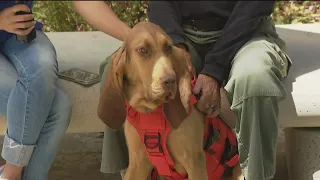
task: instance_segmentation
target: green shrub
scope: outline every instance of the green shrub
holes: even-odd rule
[[[88,24],[74,9],[70,1],[35,1],[33,10],[37,20],[45,24],[44,31],[91,31],[96,30]],[[276,4],[274,13],[271,15],[277,24],[306,23],[320,22],[320,18],[315,15],[320,14],[320,1],[278,1]],[[147,4],[143,1],[105,1],[109,5],[122,21],[126,22],[132,28],[137,22],[147,20],[146,14]],[[101,17],[104,18],[108,17]]]
[[[36,19],[44,24],[44,31],[55,31],[59,32],[64,31],[90,31],[94,30],[75,10],[72,5],[71,1],[35,1],[34,3],[33,12],[35,15]]]
[[[118,15],[119,19],[120,19],[125,22],[131,27],[132,27],[136,24],[141,21],[145,21],[147,19],[146,15],[147,7],[146,3],[143,1],[107,1],[106,3],[110,6],[113,11]]]
[[[315,16],[320,14],[320,2],[314,1],[290,1],[292,2],[284,1],[279,1],[281,2],[277,2],[274,11],[275,12],[271,15],[275,21],[276,24],[280,24],[305,23],[311,23],[318,22],[320,21],[319,16]]]
[[[72,5],[71,1],[35,1],[33,11],[36,17],[36,19],[44,24],[44,31],[91,31],[96,30],[88,24],[75,10]],[[146,11],[147,7],[144,1],[105,1],[109,5],[122,21],[126,22],[131,28],[140,21],[146,20]],[[104,18],[108,17],[101,17]]]

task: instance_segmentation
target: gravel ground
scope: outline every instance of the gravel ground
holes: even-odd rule
[[[120,176],[117,174],[104,174],[99,171],[100,167],[101,157],[102,142],[102,138],[98,138],[99,134],[97,133],[89,133],[87,134],[67,134],[64,138],[59,152],[53,165],[49,175],[49,180],[120,180]],[[286,173],[287,171],[285,161],[284,143],[284,139],[282,130],[279,137],[279,141],[277,157],[277,169],[276,180],[288,180]],[[1,143],[3,138],[1,137]],[[3,163],[3,160],[0,162]]]

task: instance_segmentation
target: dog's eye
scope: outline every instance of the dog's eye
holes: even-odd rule
[[[172,46],[171,45],[167,45],[164,47],[164,51],[167,52],[171,52],[172,48]]]
[[[138,49],[139,52],[143,54],[146,54],[148,52],[147,48],[143,47],[142,47]]]

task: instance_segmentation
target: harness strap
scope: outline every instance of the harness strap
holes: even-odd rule
[[[229,141],[232,150],[236,148],[237,142],[236,138],[232,130],[218,117],[213,118],[207,118],[207,128],[205,138],[207,145],[204,150],[206,157],[208,177],[209,180],[221,179],[227,167],[232,167],[236,165],[239,161],[238,154],[234,155],[231,159],[223,159],[224,156],[227,156],[230,151],[226,151],[227,142]]]
[[[127,120],[134,126],[138,133],[151,162],[156,169],[153,170],[152,175],[152,180],[157,180],[158,174],[169,180],[187,180],[187,174],[180,174],[174,170],[175,166],[166,144],[168,135],[172,129],[170,123],[166,120],[161,106],[150,114],[143,114],[136,111],[126,102],[127,110]],[[237,154],[228,160],[223,158],[226,152],[226,142],[229,141],[231,148],[236,148],[237,140],[232,130],[218,117],[212,118],[207,117],[206,122],[206,128],[204,136],[204,141],[206,145],[204,151],[206,158],[206,163],[209,180],[216,180],[221,179],[226,168],[235,166],[238,162],[238,156]],[[197,100],[195,96],[191,95],[190,105],[196,104]],[[194,87],[196,80],[195,77],[192,82],[192,86]],[[190,108],[189,115],[193,109]]]
[[[127,105],[127,118],[130,123],[134,126],[137,131],[139,135],[150,160],[154,167],[156,167],[157,171],[160,175],[165,177],[169,180],[187,180],[187,174],[181,174],[175,171],[174,168],[175,166],[166,144],[168,135],[171,132],[172,128],[169,122],[166,120],[162,110],[162,106],[155,111],[150,114],[145,114],[139,113],[132,108],[129,104],[125,104]],[[190,104],[192,105],[197,102],[196,98],[192,94]],[[189,115],[192,110],[190,109]]]

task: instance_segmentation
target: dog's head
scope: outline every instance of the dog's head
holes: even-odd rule
[[[152,112],[162,104],[166,117],[174,128],[178,127],[184,118],[185,119],[189,110],[189,103],[191,92],[191,76],[188,69],[185,57],[182,50],[174,46],[171,38],[158,26],[154,24],[145,22],[141,22],[136,25],[129,33],[126,39],[122,45],[111,57],[111,64],[107,73],[103,88],[100,96],[98,108],[98,115],[105,124],[112,129],[117,129],[121,128],[126,116],[125,102],[127,101],[136,111],[143,113]]]

